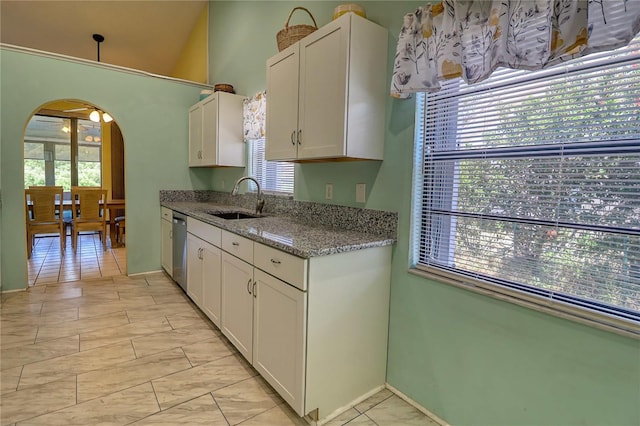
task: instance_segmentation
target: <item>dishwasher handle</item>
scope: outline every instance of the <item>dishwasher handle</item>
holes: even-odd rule
[[[173,273],[172,277],[185,292],[187,291],[187,219],[185,215],[174,212],[172,222],[172,232],[173,262],[172,269]]]

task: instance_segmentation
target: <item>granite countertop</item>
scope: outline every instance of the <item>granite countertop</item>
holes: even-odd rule
[[[204,222],[303,258],[308,258],[375,247],[391,245],[396,242],[395,238],[307,223],[296,218],[284,215],[266,214],[260,218],[226,220],[206,213],[212,211],[221,212],[238,211],[253,213],[249,210],[235,206],[206,202],[162,201],[160,205]]]

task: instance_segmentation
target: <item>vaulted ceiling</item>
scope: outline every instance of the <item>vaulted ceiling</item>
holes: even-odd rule
[[[97,60],[97,44],[91,36],[95,33],[101,34],[106,38],[100,46],[100,62],[117,65],[163,75],[171,75],[177,61],[199,16],[208,2],[207,0],[156,0],[139,1],[117,0],[32,0],[0,0],[0,42],[92,60]]]

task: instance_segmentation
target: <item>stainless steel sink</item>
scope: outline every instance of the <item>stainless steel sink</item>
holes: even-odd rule
[[[242,212],[208,212],[208,214],[224,219],[230,220],[239,219],[247,219],[258,218],[263,217],[258,215]]]

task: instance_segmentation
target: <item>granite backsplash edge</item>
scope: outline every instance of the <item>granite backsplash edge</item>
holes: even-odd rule
[[[262,194],[266,204],[262,214],[285,216],[302,223],[378,235],[397,240],[398,213],[378,210],[294,200],[289,196]],[[257,194],[251,193],[235,196],[229,193],[210,190],[159,190],[160,203],[169,202],[206,202],[229,206],[235,206],[250,210],[254,208]]]

